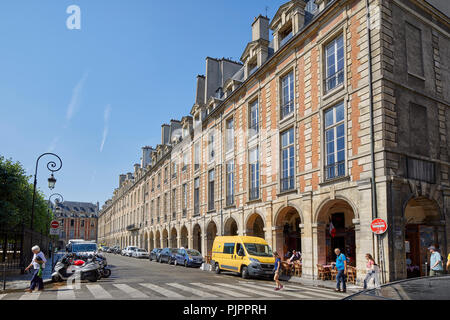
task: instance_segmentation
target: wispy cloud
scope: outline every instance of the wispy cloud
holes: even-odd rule
[[[58,143],[60,139],[60,137],[58,136],[54,138],[50,144],[47,150],[47,152],[53,152],[55,150],[57,142]]]
[[[100,152],[102,152],[108,135],[109,129],[109,122],[111,111],[111,105],[107,105],[104,111],[104,125],[102,141],[100,147]]]
[[[84,84],[88,76],[89,72],[86,71],[83,75],[82,77],[73,89],[71,99],[67,107],[66,115],[66,119],[68,123],[73,117],[78,107],[79,103],[79,98],[81,93],[84,86]]]

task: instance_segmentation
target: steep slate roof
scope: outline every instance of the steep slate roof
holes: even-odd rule
[[[59,215],[66,217],[97,217],[98,213],[97,205],[92,203],[82,202],[77,202],[65,201],[63,202],[56,202],[52,207],[60,209],[58,216]]]

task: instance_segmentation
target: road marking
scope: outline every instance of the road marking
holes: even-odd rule
[[[57,292],[57,300],[72,300],[76,299],[75,294],[73,289],[70,289],[66,287],[64,288],[59,288]]]
[[[111,299],[113,298],[110,293],[107,292],[104,288],[97,284],[91,284],[93,285],[88,285],[86,286],[91,293],[97,299]]]
[[[36,292],[38,293],[26,293],[22,295],[19,299],[20,300],[38,300],[39,296],[40,296],[41,292]]]
[[[7,294],[0,294],[0,300],[4,298]]]
[[[137,299],[143,299],[148,298],[148,296],[142,292],[126,284],[112,284],[116,287],[127,294],[131,297]]]
[[[223,288],[216,287],[214,286],[201,283],[190,283],[193,285],[205,288],[209,290],[215,291],[220,293],[224,293],[232,297],[240,297],[245,298],[249,297],[249,296],[242,293],[231,290],[230,290]],[[233,288],[235,287],[233,286],[232,286]]]
[[[313,299],[315,298],[304,294],[297,293],[290,291],[285,290],[281,290],[276,292],[279,294],[295,297],[301,299]],[[256,290],[275,291],[272,289],[266,288],[258,285],[248,284],[240,284],[249,287],[255,288]]]
[[[293,290],[301,290],[308,291],[308,294],[315,295],[317,295],[328,298],[332,297],[335,298],[343,298],[343,296],[334,292],[330,291],[325,290],[327,289],[322,290],[314,288],[306,287],[296,287],[298,288],[287,286],[283,286],[286,288],[284,289]],[[268,286],[273,287],[273,286],[269,284],[264,283],[261,285]]]
[[[259,295],[265,297],[269,298],[273,298],[280,297],[276,295],[263,292],[256,292],[254,291],[256,290],[243,287],[241,287],[234,285],[223,283],[216,283],[216,285],[218,285],[228,287],[250,293]]]
[[[191,293],[197,295],[201,297],[208,298],[217,298],[217,295],[215,295],[211,293],[207,293],[197,289],[181,285],[182,284],[174,283],[167,283],[168,285]]]
[[[184,298],[183,296],[177,293],[158,286],[153,284],[147,283],[143,284],[139,284],[141,285],[159,293],[160,294],[170,298]]]

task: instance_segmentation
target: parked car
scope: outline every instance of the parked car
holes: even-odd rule
[[[175,260],[175,255],[177,254],[178,250],[179,249],[173,248],[164,248],[160,253],[158,261],[161,263],[166,262],[169,264],[172,264]]]
[[[137,248],[132,252],[132,256],[136,258],[149,258],[149,254],[147,250],[145,249]]]
[[[150,252],[149,256],[149,260],[151,261],[153,260],[155,261],[159,261],[159,255],[162,250],[161,248],[155,248]]]
[[[181,248],[182,249],[178,249],[178,251],[175,257],[175,262],[174,260],[175,265],[180,264],[178,265],[183,265],[186,267],[190,266],[195,267],[199,267],[201,266],[203,262],[203,258],[200,252],[196,250],[191,249],[187,249]]]
[[[119,246],[116,246],[112,248],[112,253],[116,254],[120,254],[121,252],[121,250]]]
[[[134,250],[138,248],[135,246],[128,246],[124,251],[123,255],[126,256],[127,256],[131,257]]]

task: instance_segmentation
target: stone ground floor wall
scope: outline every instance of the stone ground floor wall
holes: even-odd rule
[[[319,191],[300,194],[294,193],[280,197],[277,201],[250,204],[243,208],[233,208],[204,216],[170,222],[146,228],[136,232],[128,232],[117,234],[103,241],[110,245],[118,244],[122,247],[134,245],[150,250],[156,247],[187,247],[199,250],[204,256],[210,254],[215,236],[222,235],[262,235],[273,249],[283,254],[289,249],[301,249],[303,264],[302,278],[317,279],[317,264],[329,263],[330,241],[330,215],[339,214],[344,220],[348,239],[354,239],[353,253],[357,272],[357,280],[360,284],[365,276],[366,254],[370,253],[381,266],[383,281],[387,282],[406,278],[405,227],[406,223],[405,216],[406,203],[413,198],[428,198],[437,204],[439,209],[439,222],[443,227],[444,246],[440,248],[443,255],[449,252],[449,217],[450,191],[424,186],[420,189],[411,187],[411,182],[385,179],[380,179],[377,183],[378,217],[388,221],[388,232],[379,238],[371,233],[370,226],[372,219],[371,185],[370,180],[354,182],[345,181],[329,186],[322,186]],[[291,245],[286,245],[286,241],[290,241]]]

